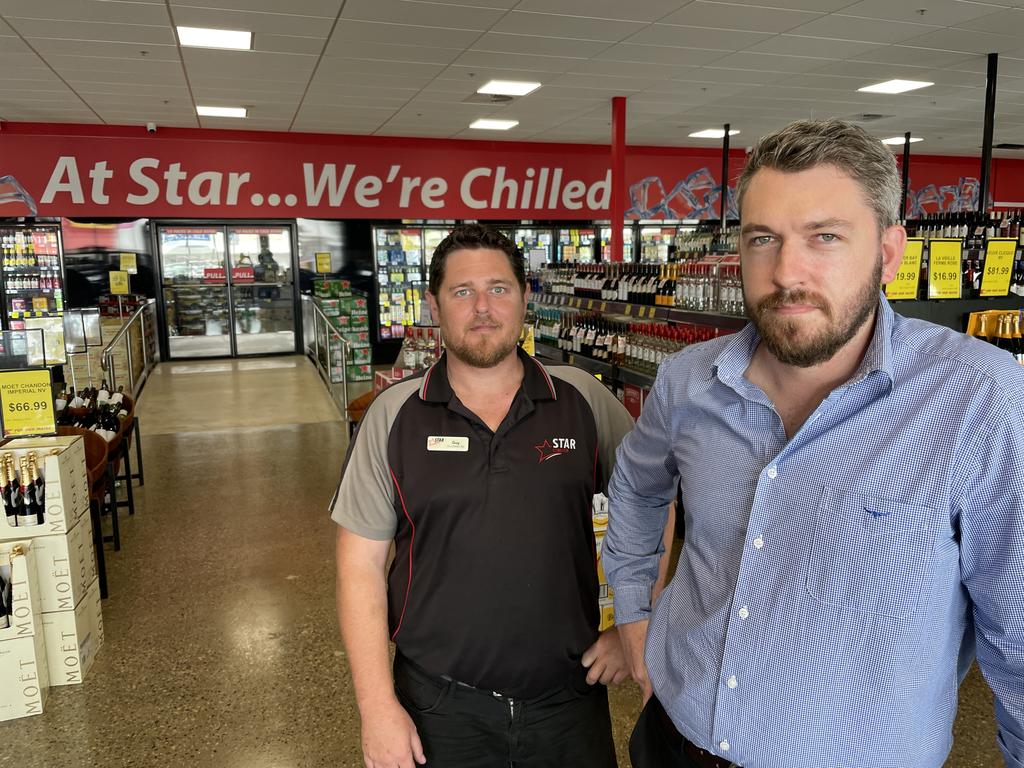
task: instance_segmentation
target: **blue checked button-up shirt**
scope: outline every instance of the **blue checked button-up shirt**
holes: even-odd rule
[[[883,297],[869,348],[855,377],[829,394],[789,441],[770,400],[743,376],[759,340],[752,325],[730,337],[690,347],[664,361],[635,430],[621,443],[610,488],[610,526],[602,554],[620,624],[651,618],[645,659],[656,694],[685,738],[747,768],[939,768],[951,746],[959,683],[975,655],[996,696],[999,742],[1008,766],[1024,768],[1024,371],[1007,352],[941,327],[895,315]],[[681,485],[687,535],[675,576],[650,611],[650,587],[656,575],[660,535],[677,482]]]

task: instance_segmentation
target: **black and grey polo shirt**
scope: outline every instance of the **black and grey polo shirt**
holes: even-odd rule
[[[626,410],[604,386],[588,373],[570,366],[546,367],[520,350],[525,377],[505,419],[495,433],[462,404],[449,385],[445,355],[424,374],[393,384],[372,402],[349,449],[340,486],[331,505],[332,519],[359,536],[376,540],[395,540],[396,554],[388,576],[389,630],[401,653],[428,672],[517,697],[531,697],[565,684],[598,632],[598,589],[591,511],[593,493],[603,490],[612,470],[616,446],[634,424]]]

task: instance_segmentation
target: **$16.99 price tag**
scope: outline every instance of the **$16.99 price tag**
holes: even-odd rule
[[[933,299],[959,299],[961,295],[961,263],[962,241],[958,239],[932,239],[930,243],[929,285],[928,298]]]
[[[48,368],[0,371],[0,420],[4,437],[17,437],[56,434],[56,428],[51,373]]]

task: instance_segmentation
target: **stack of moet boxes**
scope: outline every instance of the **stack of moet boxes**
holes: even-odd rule
[[[22,457],[34,452],[42,476],[45,497],[43,519],[40,524],[11,526],[5,515],[0,522],[0,542],[10,546],[13,541],[30,548],[33,567],[27,578],[37,602],[41,636],[44,644],[50,686],[81,684],[104,640],[92,523],[89,512],[89,493],[84,444],[80,436],[15,439],[0,447],[0,455],[10,451],[17,467]],[[0,672],[0,689],[8,687]]]
[[[32,540],[21,542],[0,542],[0,587],[3,591],[4,610],[0,620],[0,663],[0,721],[41,714],[50,684],[48,658],[44,642],[38,585]]]
[[[341,343],[335,337],[331,336],[331,380],[339,383],[343,377],[351,381],[369,381],[373,379],[367,298],[362,293],[352,290],[350,282],[346,280],[322,280],[314,283],[314,295],[321,310],[328,321],[348,344],[349,354],[343,369]]]

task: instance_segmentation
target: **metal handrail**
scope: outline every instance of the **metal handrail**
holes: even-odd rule
[[[124,344],[126,353],[129,391],[133,399],[137,397],[138,393],[150,370],[158,362],[157,358],[151,361],[148,353],[145,335],[147,312],[155,309],[156,299],[150,299],[132,314],[108,343],[104,347],[100,357],[101,367],[112,391],[117,387],[115,367],[113,363],[113,354],[117,345],[127,338],[129,343]],[[133,363],[132,350],[129,336],[131,331],[136,325],[139,330],[143,360],[143,365],[141,374],[137,381]]]
[[[307,352],[311,353],[317,368],[332,394],[334,396],[334,384],[340,383],[342,391],[340,407],[343,417],[348,418],[348,391],[347,362],[350,357],[350,342],[332,325],[316,301],[306,293],[301,296],[303,304],[309,306],[313,314],[314,327],[312,337],[312,348],[306,344]],[[343,373],[340,382],[334,382],[331,376],[331,336],[341,343],[341,369]],[[324,359],[326,367],[321,363],[320,354],[320,337],[318,325],[324,329],[326,342]]]

